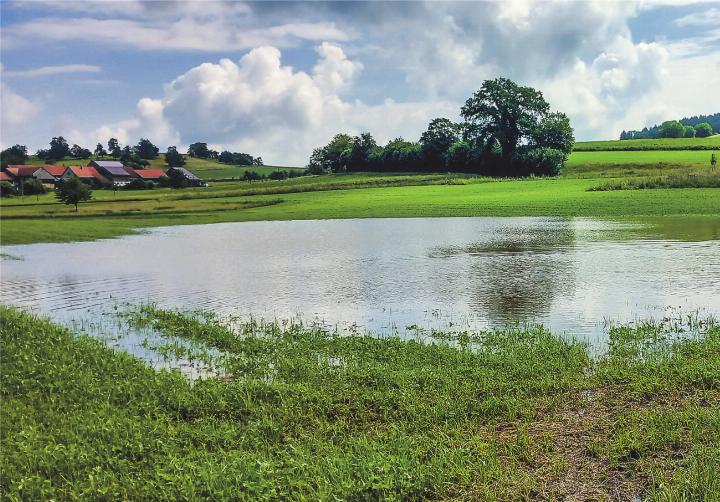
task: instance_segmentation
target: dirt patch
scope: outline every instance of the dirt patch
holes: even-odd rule
[[[638,459],[631,456],[619,464],[612,464],[603,451],[618,420],[629,413],[659,411],[666,407],[681,409],[694,405],[707,406],[709,400],[720,400],[720,392],[695,391],[664,393],[643,399],[629,398],[627,392],[618,386],[583,391],[568,397],[566,405],[542,410],[536,420],[505,423],[489,428],[488,432],[496,437],[498,451],[503,462],[507,462],[510,469],[518,471],[536,482],[529,498],[538,500],[587,501],[640,501],[651,483],[632,464]],[[671,452],[657,452],[650,461],[661,461],[666,457],[683,458],[687,452],[675,450]]]

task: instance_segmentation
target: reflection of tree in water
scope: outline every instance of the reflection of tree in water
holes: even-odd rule
[[[576,237],[572,221],[555,220],[537,223],[514,225],[499,229],[487,242],[478,242],[462,248],[448,248],[437,250],[436,255],[466,254],[471,256],[470,276],[468,280],[470,293],[470,310],[494,323],[503,323],[516,320],[530,320],[548,313],[557,295],[572,295],[575,285],[575,259],[571,253]]]

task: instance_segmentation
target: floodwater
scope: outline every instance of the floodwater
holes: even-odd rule
[[[114,311],[119,305],[152,302],[164,307],[211,310],[221,314],[323,322],[327,326],[404,335],[419,329],[477,330],[517,323],[541,323],[553,330],[593,342],[603,339],[609,322],[622,322],[696,312],[701,316],[720,314],[720,241],[717,236],[697,241],[676,240],[671,235],[640,231],[640,225],[575,218],[433,218],[252,222],[155,228],[143,234],[93,242],[4,246],[2,252],[19,259],[2,259],[0,302],[28,307],[62,322],[100,316]]]

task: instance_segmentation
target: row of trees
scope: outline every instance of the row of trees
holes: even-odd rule
[[[253,165],[260,166],[264,165],[261,157],[254,157],[249,154],[237,152],[231,152],[226,150],[218,152],[209,148],[207,143],[201,142],[191,143],[188,149],[188,155],[192,157],[206,159],[216,160],[221,163],[237,165]]]
[[[148,139],[142,137],[136,146],[127,145],[123,147],[116,138],[108,139],[107,148],[101,143],[97,143],[93,152],[76,144],[70,147],[66,139],[61,136],[51,138],[49,148],[38,150],[36,156],[48,163],[53,163],[68,158],[72,159],[107,158],[117,159],[134,168],[141,169],[147,166],[150,160],[157,159],[161,150]],[[208,148],[207,143],[198,142],[190,145],[186,153],[192,157],[216,160],[222,163],[241,165],[252,165],[263,166],[262,157],[254,157],[249,154],[225,151],[219,153]],[[0,154],[3,168],[8,165],[25,164],[28,158],[28,148],[23,145],[15,145],[4,150]],[[169,146],[165,155],[166,163],[171,167],[180,167],[185,165],[185,159],[177,150],[177,146]]]
[[[574,138],[568,117],[561,112],[552,112],[541,92],[530,87],[520,86],[507,78],[485,81],[477,92],[467,100],[461,111],[463,122],[459,124],[445,118],[433,119],[416,143],[397,138],[380,147],[368,131],[354,137],[338,133],[328,144],[313,151],[308,164],[308,171],[313,174],[361,171],[444,171],[469,172],[492,176],[556,175],[572,150]]]
[[[720,133],[720,113],[715,114],[695,116],[678,120],[664,122],[660,125],[656,125],[649,128],[646,127],[640,130],[621,131],[620,140],[631,139],[650,139],[668,137],[672,138],[689,137],[706,137],[712,135],[713,132]]]

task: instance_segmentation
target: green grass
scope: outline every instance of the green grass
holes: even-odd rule
[[[123,235],[145,227],[237,221],[382,217],[461,216],[581,216],[608,218],[639,218],[688,215],[711,217],[720,215],[720,198],[714,188],[588,192],[593,187],[647,184],[659,178],[696,176],[705,177],[710,171],[710,151],[613,151],[573,152],[558,179],[496,180],[456,174],[368,174],[309,176],[279,181],[213,183],[210,187],[180,190],[118,191],[94,190],[92,201],[81,204],[79,213],[58,203],[51,194],[0,199],[0,241],[4,244],[85,240]],[[245,172],[242,167],[223,167],[217,172],[217,162],[189,158],[188,166],[203,176],[215,177],[227,169]]]
[[[193,224],[238,221],[384,217],[480,216],[581,216],[605,218],[652,217],[674,215],[716,216],[720,214],[720,200],[715,189],[679,189],[589,192],[588,188],[597,186],[599,179],[552,179],[489,181],[484,179],[440,176],[413,176],[379,177],[357,175],[304,178],[270,183],[225,183],[202,189],[119,192],[95,191],[96,200],[81,204],[79,213],[74,213],[73,209],[56,203],[51,195],[2,200],[0,226],[0,238],[3,244],[42,242],[64,242],[117,236],[133,232],[135,228],[180,224]]]
[[[650,178],[634,178],[618,181],[606,182],[597,186],[587,189],[591,191],[630,190],[680,188],[720,188],[720,173],[714,172],[708,173],[683,175],[672,174],[664,177]]]
[[[562,175],[568,177],[615,177],[638,176],[656,176],[677,171],[692,170],[710,170],[711,166],[710,162],[712,152],[699,150],[657,150],[649,151],[575,151],[571,154],[562,171]]]
[[[720,149],[720,135],[716,135],[706,138],[668,138],[625,140],[598,141],[580,142],[575,143],[574,151],[598,151],[621,150],[707,150]]]
[[[650,500],[713,500],[720,497],[716,474],[720,471],[720,329],[704,325],[704,336],[673,342],[668,324],[644,324],[614,328],[610,352],[598,360],[591,359],[582,345],[555,337],[540,327],[454,336],[445,334],[433,344],[364,336],[339,336],[299,324],[249,323],[229,325],[210,314],[174,312],[145,306],[129,314],[129,323],[224,351],[229,376],[189,382],[175,372],[156,372],[128,354],[114,352],[96,341],[16,310],[0,307],[1,388],[0,490],[3,500],[146,499],[322,500],[435,499],[498,500],[618,497],[626,501],[637,495]]]

